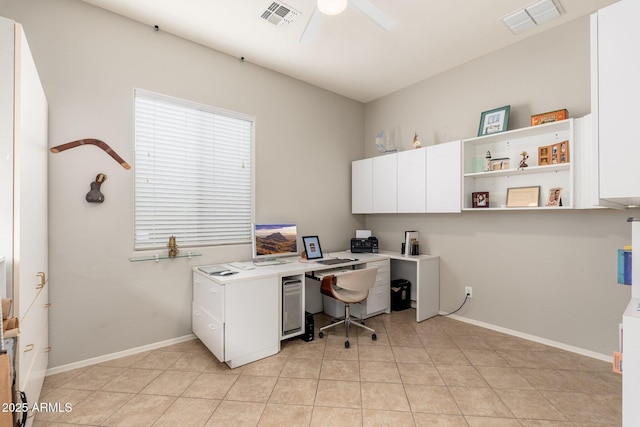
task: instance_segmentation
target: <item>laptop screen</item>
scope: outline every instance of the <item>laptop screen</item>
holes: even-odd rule
[[[323,256],[318,236],[304,236],[303,238],[304,250],[306,251],[307,259],[310,260],[315,260],[323,258]]]

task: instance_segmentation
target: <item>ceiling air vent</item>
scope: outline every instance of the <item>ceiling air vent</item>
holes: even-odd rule
[[[262,13],[261,18],[277,26],[291,23],[300,13],[289,6],[281,2],[272,2],[268,8]]]

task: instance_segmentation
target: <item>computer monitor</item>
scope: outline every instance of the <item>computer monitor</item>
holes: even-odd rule
[[[255,261],[276,259],[282,257],[298,255],[297,244],[297,229],[296,224],[286,223],[277,224],[271,223],[269,224],[254,224],[253,231],[253,257]]]

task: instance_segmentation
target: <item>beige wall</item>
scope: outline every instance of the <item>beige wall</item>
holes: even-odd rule
[[[320,234],[327,250],[346,249],[354,229],[363,227],[363,219],[350,216],[350,161],[364,156],[364,105],[265,69],[206,48],[118,16],[76,0],[0,0],[0,15],[22,23],[50,105],[50,147],[85,137],[102,139],[134,167],[132,89],[136,87],[256,116],[256,221],[296,221],[300,234]],[[128,258],[136,255],[133,250],[133,170],[126,171],[102,151],[89,146],[49,155],[50,251],[50,342],[52,346],[50,368],[191,334],[191,266],[251,258],[250,245],[201,249],[202,258],[133,263]],[[108,176],[101,188],[107,200],[102,204],[89,204],[84,200],[90,184],[100,171]]]
[[[465,286],[473,286],[473,299],[459,314],[467,318],[609,356],[618,346],[618,324],[630,295],[630,289],[616,284],[616,250],[631,242],[630,227],[625,220],[635,211],[589,210],[557,212],[469,212],[447,215],[369,215],[366,220],[367,228],[372,229],[384,249],[399,250],[404,230],[420,230],[422,251],[441,256],[440,309],[446,312],[456,309],[463,300]],[[368,104],[366,110],[366,156],[377,155],[373,142],[377,132],[384,129],[396,138],[396,145],[401,149],[410,149],[413,132],[419,132],[423,145],[476,136],[481,112],[505,105],[511,105],[509,130],[529,126],[530,115],[567,107],[571,117],[580,117],[590,113],[589,18],[585,17],[511,46]]]
[[[609,355],[617,346],[617,325],[630,292],[616,284],[615,251],[631,239],[625,211],[527,212],[475,212],[446,215],[350,215],[350,161],[376,154],[373,143],[376,132],[385,129],[403,150],[410,147],[412,132],[418,132],[425,145],[476,135],[480,112],[506,104],[512,105],[511,128],[527,126],[530,114],[566,107],[574,118],[589,113],[588,19],[582,19],[497,52],[365,106],[292,79],[144,26],[75,0],[0,0],[0,14],[23,24],[50,104],[50,146],[88,137],[104,139],[128,162],[133,163],[132,90],[137,87],[257,116],[256,123],[256,214],[259,221],[296,221],[302,234],[318,233],[329,251],[346,247],[354,229],[366,226],[375,231],[385,249],[398,249],[404,229],[419,229],[424,250],[441,256],[441,309],[450,311],[461,303],[464,286],[474,286],[474,301],[461,313],[466,317]],[[192,260],[132,263],[133,175],[94,147],[83,147],[50,156],[50,238],[51,352],[50,368],[190,334],[190,267],[250,257],[249,246],[202,249],[203,256]],[[83,201],[90,183],[100,171],[109,177],[102,188],[107,200],[100,206]],[[307,179],[310,168],[319,179]]]

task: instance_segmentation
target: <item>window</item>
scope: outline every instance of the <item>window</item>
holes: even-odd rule
[[[247,243],[251,242],[251,226],[253,207],[253,157],[254,117],[196,104],[140,90],[135,90],[135,220],[135,250],[166,247],[170,236],[175,236],[179,247]]]

